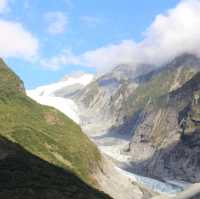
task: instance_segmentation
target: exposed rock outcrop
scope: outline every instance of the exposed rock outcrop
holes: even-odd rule
[[[199,98],[200,94],[200,73],[197,73],[194,77],[180,88],[160,98],[153,104],[144,109],[143,114],[143,118],[135,131],[131,144],[131,151],[133,159],[133,167],[135,171],[141,174],[161,179],[174,179],[192,182],[200,182],[200,169],[199,165],[200,161],[200,106]],[[139,159],[135,154],[140,151]]]

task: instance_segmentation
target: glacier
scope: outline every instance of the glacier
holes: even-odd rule
[[[94,75],[85,73],[82,74],[78,76],[69,76],[67,77],[63,80],[53,84],[42,86],[39,87],[33,90],[28,90],[26,91],[28,96],[39,103],[43,105],[51,106],[57,109],[66,115],[78,124],[80,124],[80,120],[77,105],[70,99],[66,99],[62,97],[59,97],[55,96],[55,92],[63,88],[67,88],[67,86],[70,86],[78,84],[84,86],[88,85],[94,78]]]

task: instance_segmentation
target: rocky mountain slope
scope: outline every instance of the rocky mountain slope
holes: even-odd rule
[[[193,76],[199,69],[200,60],[196,57],[188,54],[178,57],[168,64],[160,68],[161,69],[152,70],[152,66],[146,65],[141,66],[145,72],[135,75],[135,71],[131,71],[129,66],[123,65],[116,68],[111,72],[99,78],[91,83],[73,98],[81,109],[82,115],[83,127],[84,125],[87,132],[91,128],[93,133],[96,131],[104,131],[110,129],[110,131],[115,131],[126,133],[131,133],[138,120],[141,111],[145,106],[145,105],[167,93],[178,88]]]
[[[134,170],[144,175],[151,176],[158,178],[171,180],[176,179],[189,182],[200,182],[199,158],[200,148],[200,93],[200,73],[197,73],[192,79],[187,82],[180,88],[162,97],[155,102],[146,107],[142,113],[143,117],[135,131],[131,144],[131,149],[133,160],[133,166]],[[140,156],[136,158],[135,154],[140,151]]]
[[[128,97],[131,92],[137,88],[137,84],[134,80],[136,70],[130,65],[119,65],[110,72],[98,78],[87,86],[80,92],[71,98],[77,103],[81,113],[80,118],[81,116],[82,126],[87,132],[92,130],[92,133],[98,132],[106,130],[110,128],[117,123],[121,122],[121,104],[123,104],[124,99]],[[143,68],[147,67],[150,71],[151,67],[152,66],[142,65],[138,68],[137,74],[140,74]]]
[[[83,126],[87,132],[91,135],[99,130],[107,132],[108,137],[123,137],[130,140],[129,148],[124,148],[123,153],[132,156],[131,160],[132,164],[124,167],[127,170],[141,175],[163,180],[168,181],[174,180],[190,182],[199,182],[199,163],[198,156],[199,150],[198,129],[199,121],[198,117],[199,111],[198,104],[193,104],[194,98],[199,101],[198,87],[199,83],[198,74],[200,70],[200,59],[194,55],[184,54],[171,61],[166,65],[145,74],[132,78],[127,78],[119,69],[119,74],[115,71],[101,77],[87,86],[75,99],[82,109],[83,118]],[[180,134],[184,127],[184,135]]]
[[[10,70],[2,60],[0,60],[0,150],[0,171],[1,175],[0,186],[0,197],[3,198],[75,198],[89,198],[93,199],[110,198],[104,194],[99,192],[87,184],[98,187],[98,182],[94,174],[100,171],[102,162],[101,155],[97,148],[81,130],[79,126],[60,112],[53,108],[42,106],[37,103],[26,96],[22,81]]]

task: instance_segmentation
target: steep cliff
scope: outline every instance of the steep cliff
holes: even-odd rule
[[[131,145],[131,151],[133,159],[133,167],[136,172],[149,176],[162,179],[176,179],[191,182],[199,182],[200,178],[200,171],[199,164],[200,160],[199,156],[200,150],[200,86],[200,73],[197,73],[192,79],[185,83],[182,87],[163,96],[158,99],[153,103],[148,105],[143,111],[140,123],[135,130]],[[140,151],[140,157],[135,155]]]

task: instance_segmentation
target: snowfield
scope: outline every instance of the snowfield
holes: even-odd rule
[[[94,75],[85,73],[78,76],[67,77],[63,80],[59,82],[52,84],[44,86],[39,87],[34,90],[29,90],[27,91],[27,95],[34,100],[43,105],[51,106],[57,109],[66,115],[74,121],[79,124],[80,120],[78,112],[78,108],[76,104],[70,99],[66,99],[61,97],[56,97],[54,93],[59,90],[63,88],[67,88],[67,86],[70,86],[78,84],[85,86],[89,84],[94,78]]]
[[[30,92],[27,92],[28,96],[30,97],[39,103],[43,105],[45,105],[53,107],[57,109],[66,115],[70,118],[79,125],[80,121],[78,113],[78,108],[74,102],[72,100],[59,97],[49,96],[39,96],[34,94]]]

